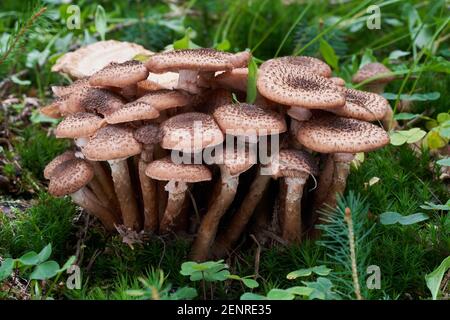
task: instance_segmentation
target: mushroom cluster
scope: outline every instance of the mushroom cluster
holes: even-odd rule
[[[265,219],[286,243],[300,242],[317,221],[319,209],[325,205],[334,206],[337,193],[344,192],[351,161],[356,153],[374,150],[388,144],[389,138],[384,129],[372,122],[383,119],[389,107],[388,102],[379,94],[346,88],[343,79],[333,77],[328,64],[312,57],[285,57],[268,60],[260,66],[257,76],[257,97],[253,104],[238,102],[245,99],[247,89],[248,65],[251,55],[246,51],[233,54],[209,49],[186,49],[153,54],[144,62],[133,60],[113,62],[65,87],[54,87],[55,100],[41,110],[44,114],[62,119],[55,131],[56,137],[74,139],[74,149],[58,156],[46,166],[45,177],[50,180],[49,191],[54,196],[70,195],[76,203],[100,220],[106,229],[112,231],[120,225],[135,231],[143,230],[152,234],[194,234],[191,258],[198,261],[223,256],[232,249],[248,227],[258,205],[262,202],[280,207],[257,219]],[[168,72],[173,80],[170,86],[156,85],[167,82]]]

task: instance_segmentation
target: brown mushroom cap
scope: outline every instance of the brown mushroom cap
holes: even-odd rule
[[[153,161],[147,167],[145,171],[146,175],[153,179],[165,181],[171,181],[171,180],[188,183],[194,183],[204,181],[208,181],[212,179],[212,175],[210,171],[206,166],[199,164],[176,164],[171,161],[170,157],[165,157],[165,158]]]
[[[168,72],[160,74],[152,73],[150,71],[148,78],[137,83],[138,90],[138,94],[142,95],[149,92],[157,90],[167,89],[171,90],[176,88],[178,84],[179,74],[174,72]]]
[[[235,148],[231,149],[227,148],[225,150],[215,155],[215,163],[223,165],[227,168],[228,172],[231,176],[235,176],[240,174],[246,171],[251,168],[256,161],[256,159],[251,159],[249,151],[244,148]]]
[[[106,124],[105,119],[98,116],[94,114],[85,112],[80,112],[73,114],[69,115],[60,122],[55,130],[55,136],[58,138],[73,138],[88,137],[92,135],[99,129]]]
[[[74,78],[82,78],[89,77],[97,71],[100,70],[112,62],[121,63],[132,59],[137,55],[151,55],[152,52],[137,44],[112,40],[100,41],[86,46],[71,52],[65,54],[59,58],[51,70],[54,72],[60,72],[65,73]]]
[[[133,131],[130,127],[115,125],[109,125],[98,130],[94,136],[90,138],[89,142],[82,148],[82,152],[87,159],[95,161],[102,161],[122,159],[138,154],[142,151],[142,147],[133,136]]]
[[[374,121],[383,119],[387,111],[390,106],[388,102],[385,98],[380,95],[374,93],[352,89],[346,89],[346,102],[343,108],[330,109],[329,111],[341,116],[346,117],[367,121]]]
[[[130,60],[122,63],[117,63],[113,62],[103,68],[92,75],[89,80],[90,85],[95,86],[102,86],[125,87],[136,83],[147,78],[149,73],[147,69],[142,62],[134,60]]]
[[[292,64],[284,63],[278,59],[273,59],[265,62],[259,68],[257,80],[257,87],[260,94],[272,101],[286,105],[292,106],[296,106],[313,109],[325,109],[341,107],[345,104],[345,96],[341,87],[335,85],[333,82],[326,78],[310,72],[309,69]]]
[[[56,97],[60,97],[77,91],[84,87],[89,87],[89,78],[85,78],[74,81],[73,83],[72,83],[66,86],[52,86],[51,88],[53,93]]]
[[[208,48],[201,48],[199,49],[189,49],[168,51],[153,55],[147,60],[145,64],[149,71],[156,73],[161,73],[169,71],[189,70],[206,71],[213,71],[230,70],[237,67],[246,67],[251,56],[249,52],[242,52],[234,54],[223,52]]]
[[[301,144],[312,150],[323,153],[352,153],[372,151],[381,147],[389,143],[389,136],[383,129],[371,123],[353,119],[340,117],[329,114],[322,114],[314,117],[308,121],[304,122],[297,132],[297,138]]]
[[[76,158],[74,152],[72,151],[67,151],[55,157],[52,161],[48,163],[44,170],[44,178],[49,179],[50,179],[52,175],[55,168],[62,163]]]
[[[213,81],[216,86],[227,88],[233,90],[241,91],[245,92],[247,90],[248,72],[248,68],[236,68],[229,71],[224,72],[219,74],[214,77]]]
[[[247,130],[257,135],[267,135],[278,134],[286,131],[287,129],[285,119],[279,114],[275,112],[258,106],[253,104],[239,103],[235,104],[228,104],[219,106],[214,109],[213,114],[215,119],[224,133],[232,135],[244,135]]]
[[[392,71],[381,63],[375,62],[377,63],[370,63],[366,64],[360,68],[356,74],[352,77],[352,82],[359,83],[376,76],[380,76],[381,77],[370,82],[374,84],[379,83],[386,83],[390,82],[396,78],[392,75]]]
[[[74,193],[86,185],[94,176],[94,170],[92,166],[85,160],[81,159],[73,159],[60,163],[53,171],[50,181],[48,189],[50,194],[54,196],[62,196]]]
[[[318,175],[318,169],[315,158],[309,153],[305,151],[301,150],[287,149],[282,149],[275,158],[274,156],[271,166],[274,177],[290,177],[292,178],[305,176],[305,174]]]
[[[125,105],[121,108],[107,115],[105,119],[109,124],[113,124],[122,123],[140,120],[148,120],[158,118],[160,114],[159,111],[149,104],[141,101],[135,101],[129,103]]]
[[[157,90],[159,91],[154,91],[147,94],[139,98],[138,100],[149,104],[159,111],[171,108],[178,107],[186,106],[192,102],[192,97],[186,94],[181,91],[173,90]]]
[[[123,107],[124,104],[122,99],[117,95],[108,90],[95,87],[83,87],[82,89],[73,93],[69,95],[68,99],[65,103],[65,105],[80,111],[87,111],[93,113],[97,113],[107,115]]]
[[[162,137],[161,146],[166,149],[177,150],[189,153],[192,153],[200,151],[208,147],[214,146],[222,143],[224,139],[222,132],[212,117],[206,114],[195,112],[190,112],[174,116],[163,122],[160,126]]]
[[[134,131],[134,138],[139,142],[143,144],[148,145],[156,144],[160,142],[162,137],[158,126],[153,124],[148,124],[150,125],[145,125],[141,127]]]
[[[345,80],[339,77],[332,77],[328,79],[333,82],[336,85],[341,87],[345,87],[346,83]]]
[[[331,77],[332,73],[330,66],[321,60],[313,57],[305,56],[288,56],[284,57],[277,58],[275,59],[279,62],[293,65],[303,67],[314,73],[327,78]]]
[[[62,115],[60,111],[60,104],[56,98],[54,101],[47,105],[39,109],[39,112],[45,116],[55,119],[58,119],[63,116]]]

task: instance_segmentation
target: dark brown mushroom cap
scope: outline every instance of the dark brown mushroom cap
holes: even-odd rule
[[[55,168],[62,163],[76,158],[74,152],[72,151],[67,151],[55,157],[52,161],[48,163],[44,170],[44,178],[49,179],[50,179],[52,175]]]
[[[192,97],[184,92],[175,90],[157,90],[159,91],[154,91],[147,94],[141,97],[137,101],[145,102],[149,104],[159,111],[164,110],[171,108],[186,106],[192,102]]]
[[[341,116],[346,117],[367,121],[374,121],[383,119],[387,111],[390,107],[388,102],[385,98],[378,94],[369,92],[352,89],[346,89],[346,102],[343,108],[330,109],[329,111]]]
[[[232,135],[241,135],[245,136],[247,131],[252,135],[269,135],[278,134],[286,131],[287,129],[286,123],[284,117],[275,112],[258,106],[253,104],[239,103],[234,104],[229,104],[216,107],[213,112],[213,115],[215,119],[224,133]]]
[[[272,158],[271,166],[274,177],[289,177],[293,178],[300,177],[304,177],[306,173],[314,176],[318,174],[318,167],[316,161],[313,156],[309,153],[305,151],[301,150],[289,149],[282,149],[277,155]]]
[[[371,123],[354,119],[340,117],[329,114],[322,114],[314,117],[308,121],[302,123],[297,132],[297,138],[301,144],[314,151],[325,153],[352,153],[372,151],[381,147],[389,143],[389,136],[383,129]]]
[[[91,76],[89,80],[90,85],[95,86],[102,86],[125,87],[136,83],[147,78],[149,74],[147,69],[142,62],[134,60],[130,60],[122,63],[117,63],[113,62],[108,65],[102,69],[98,71]]]
[[[254,160],[251,158],[250,153],[246,148],[227,148],[215,155],[215,163],[220,165],[224,165],[231,176],[235,176],[240,174],[246,171],[252,167],[256,162],[256,155]]]
[[[72,159],[64,162],[58,165],[53,171],[50,181],[48,189],[50,194],[57,197],[71,194],[77,191],[86,185],[94,176],[94,170],[92,166],[85,160],[81,159]]]
[[[108,90],[95,87],[84,87],[80,90],[68,95],[68,99],[64,104],[72,109],[77,110],[74,112],[66,112],[69,113],[73,113],[83,111],[105,115],[109,114],[121,108],[124,104],[122,99],[117,95]]]
[[[214,77],[213,82],[216,86],[221,87],[227,88],[233,90],[241,91],[245,92],[247,90],[248,72],[248,68],[236,68],[229,71],[224,72],[219,74]]]
[[[161,146],[166,149],[177,150],[189,153],[192,153],[200,151],[208,147],[214,146],[222,143],[224,139],[223,133],[210,115],[196,112],[190,112],[174,116],[163,122],[160,126],[162,137]]]
[[[392,71],[381,63],[375,62],[377,63],[369,63],[360,68],[356,74],[352,77],[352,82],[359,83],[364,81],[373,77],[381,77],[369,82],[374,84],[377,83],[386,83],[390,82],[396,78],[392,75]]]
[[[234,54],[223,52],[208,48],[201,48],[199,49],[189,49],[168,51],[153,55],[147,60],[145,64],[148,70],[155,73],[161,73],[169,71],[189,70],[206,71],[213,71],[230,70],[239,67],[246,67],[250,58],[250,52],[242,52]]]
[[[143,144],[148,145],[156,144],[160,142],[162,137],[158,126],[153,124],[148,124],[150,125],[145,125],[141,127],[134,131],[134,138],[139,142]]]
[[[306,68],[310,71],[314,73],[327,78],[331,77],[332,73],[330,66],[321,60],[313,57],[305,56],[288,56],[272,59],[281,63],[285,63]]]
[[[90,138],[89,142],[82,148],[82,152],[87,159],[95,161],[102,161],[122,159],[138,154],[142,151],[142,146],[133,136],[133,131],[130,127],[115,125],[109,125],[98,130],[94,136]]]
[[[88,137],[92,135],[99,129],[106,124],[105,119],[98,116],[94,114],[85,112],[80,112],[73,114],[69,115],[60,122],[55,130],[55,136],[58,138],[73,138]]]
[[[159,111],[149,104],[141,101],[134,101],[125,105],[121,108],[107,115],[105,119],[109,124],[113,124],[122,123],[141,120],[148,120],[158,118],[160,114]]]
[[[60,97],[77,91],[84,87],[89,87],[89,78],[85,78],[74,81],[73,83],[72,83],[66,86],[52,86],[51,88],[53,93],[56,97]]]
[[[146,175],[153,179],[165,181],[171,181],[171,180],[188,183],[194,183],[204,181],[208,181],[212,179],[212,175],[210,171],[206,166],[199,164],[177,164],[173,162],[169,156],[152,162],[148,165],[145,171]]]
[[[325,109],[341,107],[345,104],[345,96],[341,87],[335,85],[333,82],[326,78],[313,73],[306,68],[281,62],[277,59],[273,59],[265,62],[259,68],[257,80],[257,86],[259,93],[268,99],[284,105],[295,106],[313,109]]]

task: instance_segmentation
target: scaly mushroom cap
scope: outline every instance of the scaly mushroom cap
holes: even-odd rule
[[[331,109],[329,111],[341,116],[346,117],[367,121],[374,121],[383,119],[387,111],[390,107],[388,102],[385,98],[380,95],[374,93],[352,89],[346,89],[346,102],[343,108]]]
[[[315,158],[309,153],[305,151],[301,150],[287,149],[282,149],[277,155],[272,157],[272,163],[270,164],[274,177],[289,177],[293,178],[298,177],[302,177],[306,174],[317,175],[318,173],[318,169]]]
[[[145,64],[149,71],[155,73],[161,73],[169,71],[189,70],[206,71],[216,71],[229,70],[240,67],[246,67],[250,58],[250,52],[242,52],[234,54],[223,52],[208,48],[201,48],[199,49],[189,49],[168,51],[153,55],[147,60]]]
[[[62,115],[60,111],[60,104],[56,98],[55,100],[48,105],[45,106],[40,108],[39,111],[39,112],[45,116],[55,119],[62,117]]]
[[[156,144],[160,142],[162,137],[158,126],[153,124],[148,124],[150,125],[145,125],[141,127],[134,131],[134,138],[139,142],[143,144],[148,145]]]
[[[50,181],[49,185],[48,190],[50,194],[57,197],[71,194],[77,191],[86,185],[94,176],[94,170],[92,166],[85,160],[81,159],[72,159],[64,162],[58,165],[53,171]]]
[[[297,132],[297,138],[302,145],[314,151],[325,153],[354,153],[371,151],[380,148],[389,143],[389,136],[383,129],[371,123],[353,119],[340,117],[329,114],[323,114],[312,118],[308,121],[304,122]]]
[[[309,69],[292,64],[285,63],[279,59],[273,59],[265,62],[259,68],[257,80],[257,87],[260,94],[272,101],[291,106],[296,106],[313,109],[325,109],[342,107],[345,102],[345,96],[342,88],[336,85],[328,79],[313,73]]]
[[[123,107],[124,104],[122,99],[117,95],[113,93],[108,90],[95,87],[83,87],[82,89],[73,93],[69,95],[68,99],[63,104],[64,107],[61,107],[61,111],[66,110],[65,108],[69,107],[74,110],[80,110],[75,112],[85,111],[93,113],[98,113],[103,115],[107,115]],[[65,112],[68,113],[75,113],[73,112]]]
[[[128,127],[116,125],[109,125],[98,130],[96,133],[82,149],[82,152],[87,159],[95,161],[102,161],[122,159],[138,154],[142,151],[142,147],[133,136],[133,130]]]
[[[258,106],[253,104],[239,103],[235,104],[227,104],[216,107],[212,114],[224,133],[232,135],[240,135],[247,136],[247,132],[251,135],[269,135],[278,134],[286,131],[287,129],[286,123],[284,117],[275,112]]]
[[[125,105],[121,108],[109,114],[105,118],[108,124],[113,124],[122,123],[140,120],[148,120],[160,117],[159,116],[159,111],[149,104],[138,100],[137,101],[131,102]]]
[[[80,112],[73,114],[69,115],[60,122],[55,130],[55,136],[58,138],[75,138],[88,137],[92,135],[99,129],[106,124],[105,119],[98,116],[94,114],[85,112]]]
[[[81,48],[72,52],[67,53],[60,57],[52,68],[52,72],[60,72],[68,74],[71,78],[83,78],[88,77],[100,70],[112,62],[121,63],[132,59],[137,55],[151,55],[152,52],[137,44],[112,40],[100,41]]]
[[[143,63],[135,60],[131,60],[121,63],[117,63],[113,62],[106,66],[102,69],[96,72],[90,77],[89,81],[90,85],[95,86],[109,86],[118,87],[122,88],[136,83],[147,78],[149,73]]]
[[[214,77],[213,82],[216,86],[234,90],[246,92],[247,88],[248,72],[248,68],[236,68],[229,71],[224,72],[219,74]]]
[[[159,111],[171,108],[186,106],[192,102],[192,97],[186,94],[181,91],[173,90],[169,90],[163,89],[165,90],[160,90],[151,92],[141,97],[137,100],[149,104]]]
[[[293,65],[303,67],[314,73],[327,78],[331,77],[332,71],[328,64],[319,59],[313,57],[305,56],[288,56],[284,57],[277,58],[275,59],[279,62]]]
[[[345,80],[339,77],[332,77],[328,79],[333,82],[336,85],[341,87],[345,87],[346,83]]]
[[[360,68],[356,74],[352,77],[352,82],[359,83],[376,76],[380,76],[380,78],[374,80],[369,83],[386,83],[390,82],[396,78],[392,75],[392,71],[381,63],[375,62],[377,63],[369,63]]]
[[[177,150],[189,153],[193,153],[198,152],[208,147],[214,146],[222,143],[224,139],[222,132],[212,117],[206,114],[195,112],[190,112],[174,116],[163,122],[160,126],[162,137],[161,146],[166,149]]]
[[[178,84],[179,74],[174,72],[168,72],[160,74],[152,73],[150,71],[148,78],[137,83],[138,90],[138,94],[142,95],[149,92],[158,90],[167,89],[171,90],[176,88]]]
[[[52,161],[48,163],[44,170],[44,176],[46,179],[50,179],[56,167],[60,165],[60,164],[69,160],[75,159],[75,153],[72,151],[67,151],[55,157]]]
[[[53,94],[57,97],[62,97],[62,96],[70,94],[79,90],[84,87],[89,87],[89,78],[85,78],[74,81],[73,83],[72,83],[66,86],[53,86],[51,87]]]
[[[170,156],[152,162],[146,167],[145,174],[153,179],[165,181],[176,181],[188,183],[194,183],[204,181],[209,181],[212,179],[212,175],[210,171],[206,166],[199,164],[176,164],[172,162]]]
[[[244,148],[233,148],[231,149],[227,148],[215,156],[215,163],[224,165],[227,168],[228,172],[231,176],[235,176],[240,174],[246,171],[251,168],[256,161],[256,157],[255,159],[251,159],[249,151]]]

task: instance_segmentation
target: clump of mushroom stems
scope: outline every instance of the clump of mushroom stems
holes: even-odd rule
[[[146,168],[149,163],[153,161],[153,153],[154,149],[153,145],[144,145],[143,150],[139,158],[138,165],[138,170],[143,204],[144,230],[147,231],[156,232],[158,228],[158,208],[157,189],[156,182],[147,176],[145,173]]]

